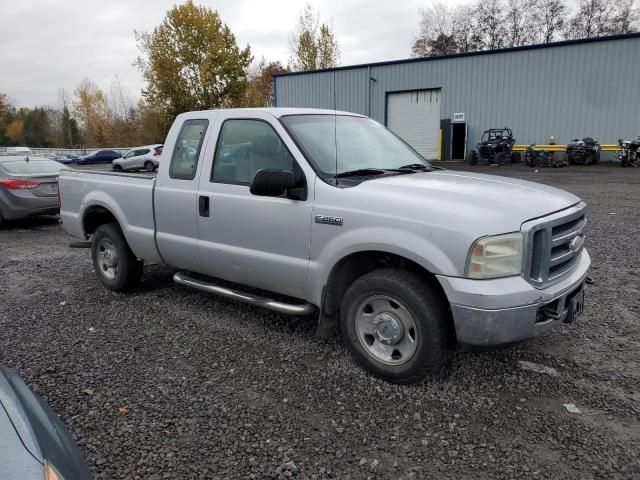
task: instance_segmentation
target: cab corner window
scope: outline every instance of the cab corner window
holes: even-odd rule
[[[266,169],[273,170],[293,170],[295,162],[291,154],[271,125],[265,121],[245,119],[231,119],[224,122],[220,134],[216,150],[211,178],[212,182],[241,184],[246,185],[250,184],[258,170]]]
[[[204,119],[192,119],[184,122],[178,135],[170,163],[169,176],[173,179],[192,180],[195,176],[199,156],[203,141],[208,125],[208,120]]]

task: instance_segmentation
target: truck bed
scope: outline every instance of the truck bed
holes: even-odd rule
[[[158,262],[160,258],[155,243],[155,219],[153,201],[156,175],[151,173],[142,174],[89,169],[71,169],[61,171],[59,182],[60,197],[62,201],[60,214],[64,228],[69,234],[77,238],[86,239],[91,232],[87,230],[85,219],[89,214],[103,209],[111,213],[118,222],[131,249],[137,257]]]

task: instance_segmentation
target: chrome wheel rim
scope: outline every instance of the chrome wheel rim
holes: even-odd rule
[[[98,246],[98,255],[97,253],[98,264],[102,274],[109,279],[113,279],[117,276],[118,270],[118,256],[116,248],[110,240],[106,239],[102,239]]]
[[[384,295],[373,295],[363,300],[358,306],[355,317],[356,331],[360,344],[368,354],[376,360],[386,365],[401,365],[409,361],[417,351],[418,332],[414,318],[405,306],[397,299]]]

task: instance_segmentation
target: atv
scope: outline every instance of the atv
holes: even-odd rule
[[[527,149],[525,153],[525,164],[533,168],[536,167],[548,167],[557,168],[566,166],[567,164],[564,160],[556,159],[554,152],[546,150],[537,150],[535,144],[531,144]]]
[[[635,167],[640,166],[640,136],[635,140],[629,140],[619,139],[618,143],[619,145],[619,149],[616,153],[616,157],[621,161],[621,167],[629,167],[627,166]]]
[[[600,145],[597,141],[590,137],[586,137],[582,139],[575,139],[567,145],[566,151],[568,163],[572,165],[584,165],[597,164],[600,159]]]
[[[506,127],[502,128],[485,130],[480,141],[472,151],[467,155],[467,162],[471,165],[477,165],[480,160],[485,160],[491,165],[502,165],[506,162],[513,163],[519,162],[521,158],[520,153],[511,153],[515,142],[511,129]]]

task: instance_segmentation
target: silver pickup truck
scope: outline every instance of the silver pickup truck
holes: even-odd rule
[[[445,368],[453,344],[492,346],[528,339],[564,322],[571,322],[582,310],[590,257],[584,248],[585,204],[573,194],[540,184],[474,173],[451,171],[433,166],[389,130],[369,118],[350,113],[307,109],[241,109],[190,112],[178,116],[168,134],[156,177],[109,172],[63,171],[60,176],[61,216],[66,232],[90,245],[96,274],[106,288],[120,292],[136,286],[142,276],[143,260],[167,264],[177,269],[173,279],[180,284],[292,315],[317,315],[319,333],[328,333],[339,324],[346,343],[357,360],[372,373],[393,382],[412,382]]]

